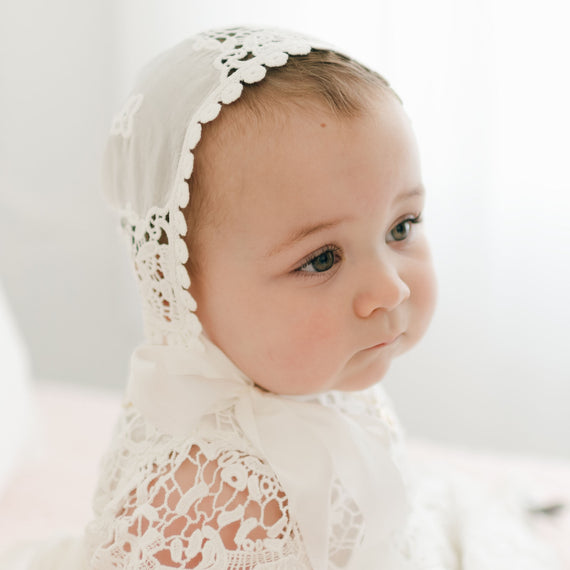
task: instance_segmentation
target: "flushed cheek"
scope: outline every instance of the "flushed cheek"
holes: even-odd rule
[[[334,368],[334,362],[343,350],[342,344],[343,338],[340,332],[343,328],[330,311],[318,311],[306,312],[300,311],[299,315],[292,317],[291,313],[280,329],[279,339],[275,339],[271,352],[275,364],[296,374],[301,375],[327,374],[329,370]]]

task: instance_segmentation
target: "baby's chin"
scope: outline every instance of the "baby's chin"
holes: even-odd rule
[[[380,362],[368,367],[364,370],[353,374],[349,377],[337,387],[334,389],[338,390],[351,392],[365,390],[382,381],[382,379],[386,376],[391,364],[391,358],[390,360]]]
[[[254,384],[263,391],[284,396],[309,396],[331,391],[339,391],[354,392],[368,389],[382,380],[389,369],[391,361],[388,361],[365,367],[358,367],[354,370],[349,369],[330,377],[314,378],[316,377],[304,378],[292,373],[292,376],[297,378],[297,382],[291,382],[290,378],[283,378],[277,381],[275,377],[268,379],[254,379]]]

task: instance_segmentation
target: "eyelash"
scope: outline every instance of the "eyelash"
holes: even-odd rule
[[[399,226],[403,224],[408,223],[413,225],[418,224],[422,222],[422,217],[421,213],[416,215],[405,218],[394,225],[389,232],[390,236],[394,230]],[[393,240],[389,240],[389,242],[399,242],[406,241],[409,236],[409,231],[406,237],[399,240],[394,238]],[[411,232],[411,227],[410,230]]]
[[[311,277],[328,274],[342,259],[342,249],[335,245],[329,244],[322,247],[305,258],[297,268],[293,270],[293,273],[305,277]],[[330,268],[322,271],[304,271],[304,269],[315,263],[319,257],[328,252],[332,252],[334,256],[334,263]],[[389,233],[390,234],[400,225],[408,223],[414,225],[422,222],[422,215],[420,214],[409,216],[398,222],[393,226]],[[388,241],[393,242],[402,242],[407,240],[409,236],[409,231],[408,235],[404,238],[400,240],[394,239]]]
[[[305,277],[312,277],[329,273],[333,268],[336,265],[343,259],[341,255],[342,249],[335,245],[329,244],[322,247],[305,258],[297,268],[293,272],[298,275]],[[319,257],[328,252],[332,252],[334,256],[334,262],[330,269],[320,271],[305,271],[303,270],[313,264]]]

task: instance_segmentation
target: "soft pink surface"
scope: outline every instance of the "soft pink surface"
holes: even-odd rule
[[[37,386],[34,395],[38,417],[37,442],[26,451],[26,457],[0,497],[0,549],[17,539],[46,537],[61,531],[69,531],[77,535],[91,516],[91,496],[96,484],[99,460],[106,447],[120,409],[120,396],[116,393],[91,390],[82,390],[59,384]]]
[[[52,384],[39,386],[34,392],[39,416],[39,440],[37,446],[21,464],[9,484],[0,497],[0,549],[18,539],[44,537],[63,531],[80,534],[83,526],[89,521],[91,496],[96,483],[99,460],[106,447],[120,409],[120,397],[119,393],[80,389]],[[413,439],[410,443],[410,455],[417,462],[468,472],[487,484],[511,480],[528,488],[535,499],[545,502],[564,502],[569,506],[555,518],[541,517],[538,529],[544,537],[555,545],[565,562],[565,568],[570,569],[570,461],[550,458],[530,458],[485,453],[439,445]]]

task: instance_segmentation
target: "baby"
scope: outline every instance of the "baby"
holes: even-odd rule
[[[507,533],[500,538],[501,560],[467,556],[489,548],[494,536],[462,544],[451,491],[439,489],[423,506],[406,462],[400,430],[387,399],[377,385],[394,359],[417,343],[426,330],[434,308],[435,283],[422,217],[425,196],[415,138],[400,100],[382,77],[323,43],[284,31],[235,28],[200,34],[160,56],[144,70],[124,110],[114,122],[105,160],[105,182],[110,200],[121,213],[141,291],[148,342],[133,354],[124,412],[105,462],[94,504],[95,516],[81,545],[51,553],[56,568],[92,569],[351,570],[552,568],[539,547],[516,529],[510,551]]]
[[[156,345],[140,348],[133,358],[127,415],[99,495],[103,511],[96,524],[102,533],[90,558],[94,568],[134,567],[134,560],[144,560],[144,567],[205,568],[353,568],[398,567],[408,505],[403,477],[392,450],[398,431],[386,405],[380,408],[373,393],[356,393],[379,383],[393,358],[411,348],[425,332],[434,307],[435,287],[428,245],[422,227],[424,191],[415,139],[401,102],[382,77],[320,43],[282,31],[235,29],[203,34],[169,51],[143,72],[140,85],[115,124],[106,159],[107,186],[130,234],[145,307],[146,332]]]

